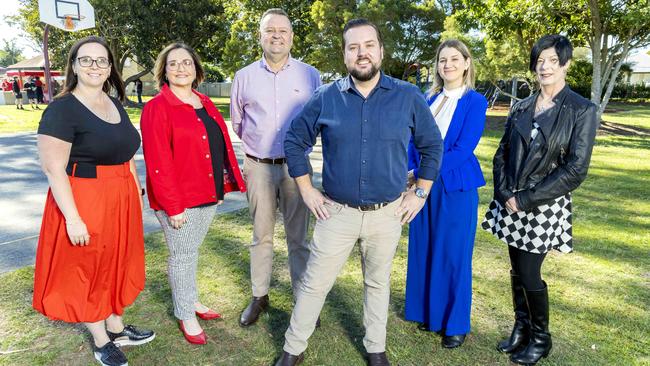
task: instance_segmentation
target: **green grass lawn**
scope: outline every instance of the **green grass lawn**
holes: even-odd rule
[[[650,181],[649,138],[645,136],[623,136],[602,134],[598,138],[588,179],[574,194],[574,254],[551,253],[543,266],[543,275],[549,286],[551,309],[550,327],[555,345],[550,357],[540,365],[650,365]],[[157,338],[148,345],[125,349],[131,365],[270,365],[280,352],[291,309],[290,285],[281,225],[276,228],[276,257],[271,294],[272,307],[255,326],[245,329],[238,326],[239,314],[249,299],[248,250],[252,227],[246,210],[216,217],[201,252],[199,282],[202,301],[223,313],[225,321],[202,322],[210,340],[206,347],[191,346],[184,341],[174,319],[166,273],[167,250],[160,232],[146,236],[147,285],[135,304],[126,310],[125,321],[156,330]],[[495,343],[509,333],[512,321],[506,246],[484,231],[478,231],[473,261],[474,289],[471,335],[460,349],[448,350],[440,348],[438,335],[417,330],[417,325],[403,320],[405,276],[407,253],[407,229],[405,227],[393,267],[391,303],[388,325],[387,352],[394,365],[509,365],[508,357],[494,350]],[[49,321],[31,308],[33,268],[28,267],[0,276],[0,365],[89,365],[94,363],[87,334],[81,326]],[[307,351],[305,365],[363,365],[362,280],[359,254],[355,251],[330,294],[322,314],[322,327],[314,333]],[[503,121],[503,113],[491,113],[492,128],[486,132],[477,150],[487,180],[491,183],[491,160],[501,132],[498,127]],[[639,127],[650,125],[650,115],[638,110],[625,117],[631,125]],[[491,196],[490,184],[480,190],[480,216],[484,213]],[[604,119],[617,118],[615,114]]]

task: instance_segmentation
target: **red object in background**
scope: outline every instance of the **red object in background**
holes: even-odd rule
[[[4,80],[2,83],[2,90],[5,91],[12,91],[12,83],[7,80]]]
[[[22,70],[18,71],[10,70],[11,71],[7,71],[6,76],[10,77],[17,76],[22,77],[26,77],[35,76],[44,77],[44,71],[40,70]],[[61,71],[51,71],[51,76],[60,76],[62,75]]]

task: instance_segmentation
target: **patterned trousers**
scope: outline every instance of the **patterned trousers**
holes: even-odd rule
[[[155,211],[155,215],[161,224],[169,251],[168,266],[168,274],[172,295],[175,317],[181,320],[186,320],[194,317],[194,303],[198,301],[198,294],[196,282],[199,248],[205,237],[216,212],[216,205],[203,207],[185,209],[187,221],[179,230],[170,226],[167,215],[163,210]]]

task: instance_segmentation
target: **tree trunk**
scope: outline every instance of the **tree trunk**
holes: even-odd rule
[[[616,83],[616,79],[621,67],[625,60],[629,52],[630,48],[630,43],[629,38],[624,42],[623,50],[615,66],[613,66],[613,69],[609,75],[609,79],[603,81],[607,83],[605,91],[599,106],[598,115],[599,120],[604,111],[609,101],[611,94]]]
[[[601,59],[600,55],[602,38],[602,27],[599,8],[597,0],[589,0],[589,7],[592,26],[592,33],[589,40],[592,56],[592,64],[593,68],[592,73],[591,96],[591,101],[597,104],[600,104],[601,66]]]
[[[147,68],[144,69],[144,70],[127,78],[124,82],[126,88],[127,87],[128,89],[128,85],[132,82],[145,75],[151,71],[151,69]],[[124,103],[122,103],[126,106],[131,107],[139,107],[139,104],[130,100],[126,98]]]

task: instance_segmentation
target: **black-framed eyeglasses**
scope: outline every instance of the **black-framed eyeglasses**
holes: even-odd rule
[[[95,63],[98,68],[105,69],[110,68],[111,64],[108,58],[103,57],[99,57],[96,59],[94,59],[88,56],[81,56],[83,57],[78,57],[77,60],[80,66],[85,67],[92,67],[93,63]]]
[[[174,71],[178,71],[181,65],[183,65],[185,69],[190,67],[195,64],[194,63],[192,59],[183,59],[185,60],[178,61],[174,60],[170,61],[166,64],[169,69]]]

